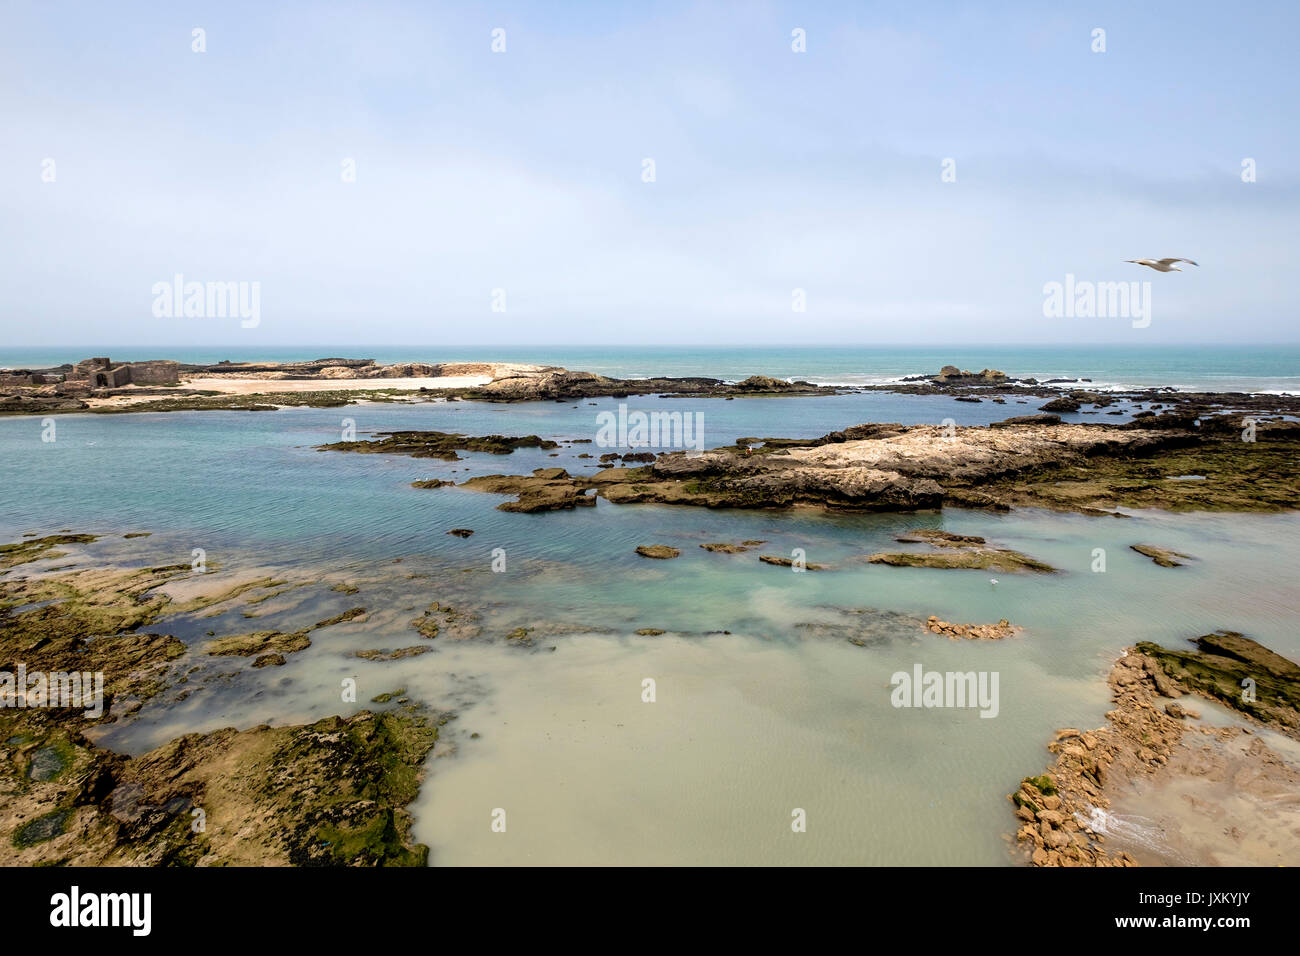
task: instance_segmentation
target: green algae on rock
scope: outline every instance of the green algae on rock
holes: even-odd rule
[[[925,543],[936,549],[929,552],[883,552],[870,555],[867,560],[871,563],[903,567],[920,567],[946,569],[975,569],[1012,573],[1026,571],[1041,573],[1053,573],[1057,569],[1017,551],[986,546],[986,539],[980,536],[957,534],[936,529],[917,529],[895,537],[897,541],[905,543]]]
[[[411,710],[326,718],[308,725],[188,734],[134,759],[110,753],[77,734],[71,737],[71,763],[55,780],[18,780],[11,762],[0,763],[0,780],[9,796],[0,810],[0,827],[10,838],[0,842],[0,865],[424,865],[429,849],[411,841],[408,805],[422,780],[422,764],[437,738],[437,728],[426,714]],[[31,712],[0,713],[0,733],[10,733],[14,724],[29,722]]]
[[[23,579],[0,576],[0,669],[13,670],[20,661],[32,671],[96,671],[104,674],[105,710],[98,719],[79,708],[0,708],[0,738],[6,741],[7,759],[0,761],[0,865],[421,865],[427,861],[428,848],[411,841],[408,805],[418,792],[424,761],[437,738],[437,725],[416,708],[327,718],[305,725],[187,734],[136,758],[102,749],[82,732],[97,722],[111,722],[163,689],[188,649],[175,636],[144,632],[166,614],[209,607],[266,582],[246,582],[181,601],[170,598],[161,588],[193,572],[188,564],[146,568],[85,570]],[[306,641],[305,631],[289,635],[272,632],[259,645]],[[356,607],[306,630],[358,619],[365,611]],[[253,667],[284,664],[280,653],[263,653]]]
[[[0,570],[6,570],[15,566],[47,558],[63,557],[65,553],[54,550],[59,545],[89,543],[97,540],[98,536],[90,534],[57,534],[43,537],[30,539],[0,546]]]
[[[436,458],[446,460],[459,460],[458,451],[483,452],[494,454],[511,454],[516,448],[527,447],[550,449],[559,447],[558,443],[535,435],[516,437],[493,435],[479,437],[436,431],[400,431],[379,433],[379,438],[367,441],[344,441],[317,446],[317,450],[384,454],[400,454],[418,458]]]
[[[671,546],[663,545],[643,545],[635,547],[635,553],[644,557],[654,559],[671,559],[680,556],[680,550]]]
[[[1166,674],[1196,692],[1214,699],[1300,740],[1300,666],[1238,632],[1220,631],[1191,639],[1197,651],[1169,649],[1151,642],[1140,642],[1136,649],[1158,663]]]
[[[1262,423],[1253,433],[1255,441],[1240,441],[1231,415],[1199,420],[1181,414],[1145,418],[1120,426],[1028,422],[986,427],[866,424],[810,440],[766,439],[761,449],[729,445],[701,453],[668,452],[643,468],[610,467],[588,476],[570,476],[562,469],[538,469],[530,476],[489,475],[469,479],[460,487],[518,496],[499,510],[527,512],[593,505],[589,490],[617,504],[658,503],[723,508],[786,508],[802,504],[843,511],[921,511],[949,506],[1003,510],[1015,507],[1043,507],[1095,515],[1114,514],[1117,507],[1251,511],[1290,510],[1300,498],[1300,438],[1289,423]],[[1204,480],[1181,481],[1170,478],[1195,473]]]
[[[438,601],[433,601],[419,618],[412,621],[410,626],[417,630],[423,637],[431,639],[444,635],[453,640],[477,637],[480,632],[476,616],[471,612],[462,612],[451,606]]]
[[[894,566],[945,569],[983,570],[1010,573],[1029,571],[1039,573],[1054,573],[1056,569],[1046,564],[1014,550],[987,548],[975,548],[932,552],[886,552],[871,554],[867,559],[870,563]]]

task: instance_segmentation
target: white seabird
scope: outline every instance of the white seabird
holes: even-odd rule
[[[1159,272],[1184,271],[1173,264],[1182,262],[1194,265],[1199,265],[1192,260],[1183,258],[1165,258],[1160,260],[1144,259],[1125,260],[1129,262],[1149,267]]]

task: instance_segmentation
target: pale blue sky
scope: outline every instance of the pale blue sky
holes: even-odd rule
[[[195,345],[593,343],[971,343],[1299,341],[1294,284],[1300,202],[1296,4],[612,3],[122,3],[3,0],[0,6],[0,301],[6,344]],[[151,287],[178,272],[193,280],[261,282],[261,324],[252,330],[226,318],[154,318]],[[1151,281],[1152,321],[1044,318],[1042,286],[1071,274],[1089,281]],[[1164,276],[1123,262],[1124,258],[1190,256],[1202,267]],[[191,28],[205,28],[207,52],[192,53]],[[506,29],[506,53],[491,53],[491,30]],[[1257,161],[1258,182],[1240,181],[1244,157]],[[807,53],[791,52],[793,28],[807,31]],[[955,159],[957,182],[941,183],[941,160]],[[792,289],[806,289],[807,312],[791,312]],[[1093,28],[1106,29],[1106,53],[1091,52]],[[343,159],[356,159],[357,182],[341,182]],[[494,288],[506,290],[506,313],[490,310]],[[645,157],[656,161],[657,182],[641,182]],[[56,182],[41,182],[44,159],[55,160]]]

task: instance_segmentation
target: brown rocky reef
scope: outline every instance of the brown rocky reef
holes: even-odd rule
[[[1234,423],[1215,418],[1197,421],[1170,414],[1123,425],[1025,423],[988,427],[867,424],[811,439],[759,439],[741,438],[736,445],[699,452],[670,452],[641,468],[608,468],[586,476],[572,476],[561,469],[542,469],[529,476],[492,475],[467,481],[465,487],[520,496],[507,510],[529,511],[589,504],[589,490],[616,503],[652,502],[719,507],[778,508],[801,504],[856,511],[907,511],[956,506],[1005,510],[1014,506],[1045,507],[1107,515],[1119,506],[1214,510],[1284,510],[1300,499],[1300,437],[1289,423],[1261,424],[1252,443],[1239,440]],[[1178,480],[1192,472],[1199,480]]]
[[[501,377],[485,385],[458,391],[462,398],[502,402],[538,401],[542,400],[561,401],[593,397],[627,397],[633,395],[660,394],[672,397],[748,397],[823,394],[836,394],[844,389],[813,385],[804,381],[789,382],[764,376],[753,376],[731,385],[719,379],[696,377],[658,377],[642,379],[614,379],[588,372],[554,369],[541,372]]]
[[[417,794],[424,763],[445,717],[410,708],[327,717],[304,725],[223,729],[180,737],[133,758],[107,750],[93,740],[95,727],[117,721],[165,691],[187,681],[197,662],[190,648],[165,631],[165,616],[222,606],[245,591],[278,583],[268,580],[221,585],[184,601],[171,598],[166,588],[193,574],[189,565],[56,571],[34,564],[60,555],[58,547],[88,543],[90,535],[59,534],[3,546],[6,570],[0,573],[0,670],[4,694],[20,694],[15,675],[23,668],[30,689],[54,673],[101,673],[103,711],[92,707],[4,706],[0,716],[0,865],[423,865],[429,850],[411,840],[408,805]],[[316,626],[357,618],[355,609]]]
[[[558,443],[532,435],[520,437],[510,437],[498,435],[473,436],[435,431],[378,432],[379,438],[366,441],[344,441],[318,446],[317,450],[368,453],[401,454],[419,458],[435,458],[445,460],[460,460],[457,451],[484,452],[494,454],[511,454],[516,448],[527,447],[550,449],[558,447]]]
[[[1198,651],[1171,650],[1147,641],[1126,650],[1108,676],[1114,707],[1107,715],[1107,726],[1086,732],[1071,728],[1058,731],[1048,748],[1057,758],[1047,773],[1024,779],[1010,798],[1021,823],[1016,838],[1036,866],[1134,866],[1138,861],[1127,852],[1112,852],[1105,846],[1106,838],[1094,826],[1094,811],[1108,809],[1120,794],[1153,793],[1147,782],[1167,782],[1174,776],[1193,780],[1224,773],[1226,751],[1250,730],[1242,727],[1214,727],[1198,724],[1199,714],[1180,699],[1191,693],[1212,699],[1272,728],[1300,740],[1300,666],[1236,632],[1220,632],[1193,639]],[[1237,747],[1237,783],[1275,778],[1288,784],[1298,777],[1259,739],[1246,748]],[[1232,819],[1234,813],[1254,813],[1245,801],[1218,807],[1183,795],[1172,798],[1179,807],[1204,805],[1218,814],[1208,832],[1212,844],[1230,844],[1248,823]]]

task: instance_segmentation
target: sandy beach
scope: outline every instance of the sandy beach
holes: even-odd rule
[[[268,378],[236,378],[228,376],[198,377],[184,381],[184,385],[190,388],[239,395],[274,392],[321,391],[371,389],[399,389],[415,391],[421,389],[443,389],[482,386],[493,380],[491,375],[459,375],[455,376],[392,378],[318,378],[306,380],[288,380]]]

